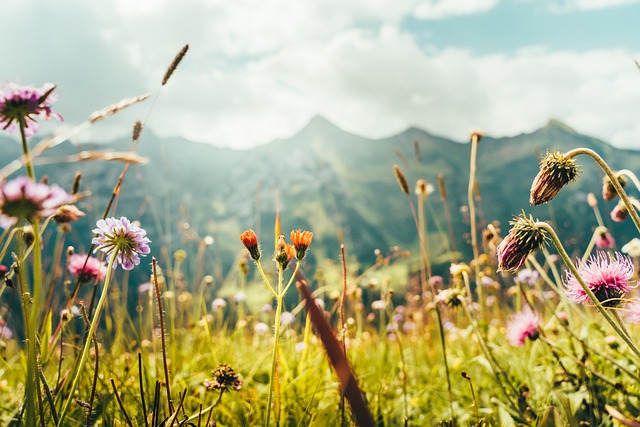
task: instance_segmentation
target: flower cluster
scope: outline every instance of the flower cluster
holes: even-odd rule
[[[23,124],[26,136],[32,136],[38,131],[39,126],[35,119],[37,117],[44,119],[55,118],[62,121],[62,117],[59,113],[52,111],[51,106],[56,100],[54,93],[55,85],[48,83],[41,88],[36,88],[33,86],[26,86],[13,83],[7,83],[0,86],[0,127],[8,133],[13,132],[16,124]]]
[[[92,231],[96,236],[92,239],[92,244],[97,245],[94,252],[100,250],[104,252],[109,256],[115,253],[116,261],[113,265],[114,269],[118,263],[126,270],[131,270],[140,263],[140,255],[144,256],[150,253],[149,240],[146,236],[146,231],[131,222],[125,217],[118,219],[113,217],[105,219],[101,219],[97,221],[97,228]]]
[[[605,252],[599,251],[584,263],[580,261],[577,266],[577,270],[580,276],[602,305],[608,307],[617,307],[628,294],[631,288],[630,283],[634,273],[634,266],[630,258],[619,253],[615,252],[615,260]],[[571,272],[567,271],[564,284],[567,295],[577,303],[593,303],[578,280]]]
[[[73,202],[75,198],[67,193],[60,187],[56,185],[49,186],[43,183],[38,183],[25,176],[20,176],[12,180],[5,182],[0,188],[0,228],[7,228],[15,224],[21,219],[32,220],[36,218],[44,218],[55,214],[60,207]]]

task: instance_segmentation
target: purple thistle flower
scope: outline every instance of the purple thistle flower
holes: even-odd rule
[[[42,88],[37,88],[30,86],[19,85],[15,83],[9,82],[0,86],[0,127],[9,134],[15,129],[15,123],[19,126],[21,121],[24,121],[26,136],[32,136],[38,131],[39,126],[35,119],[37,117],[47,120],[53,118],[62,120],[62,116],[59,113],[52,111],[51,106],[57,99],[53,93],[55,86],[50,83],[45,84]]]
[[[586,263],[579,261],[577,268],[578,272],[588,287],[595,295],[599,302],[606,307],[616,307],[629,292],[631,288],[629,281],[633,278],[634,268],[631,259],[617,252],[614,259],[602,251],[598,251],[595,256],[591,256]],[[564,286],[569,298],[578,303],[593,303],[576,278],[571,272],[567,270]]]
[[[12,180],[5,182],[0,189],[0,227],[5,228],[14,225],[22,218],[29,220],[39,217],[44,218],[55,214],[59,207],[73,202],[75,198],[67,193],[60,187],[56,185],[51,186],[41,183],[37,183],[25,176],[20,176]]]
[[[125,270],[131,270],[140,263],[140,255],[144,256],[150,253],[149,240],[146,236],[145,230],[133,224],[125,217],[118,219],[112,217],[110,218],[97,220],[97,228],[92,231],[97,236],[92,239],[92,245],[97,245],[94,252],[100,250],[111,256],[115,251],[116,255],[116,261],[113,265],[113,269],[120,263]]]
[[[531,216],[528,219],[524,213],[522,215],[514,218],[510,223],[512,227],[508,234],[497,247],[498,267],[498,271],[508,271],[515,272],[521,268],[530,253],[544,248],[548,238],[538,226]]]
[[[507,325],[507,338],[511,345],[516,346],[520,346],[524,345],[526,338],[533,340],[537,339],[539,335],[538,329],[541,323],[539,316],[527,307],[526,309],[513,315]]]

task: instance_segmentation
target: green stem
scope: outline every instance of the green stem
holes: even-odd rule
[[[20,121],[19,125],[20,130],[22,147],[25,160],[24,164],[28,174],[29,178],[35,182],[35,175],[32,162],[31,157],[29,150],[25,131],[26,127],[25,119],[21,117],[19,121]]]
[[[74,394],[77,388],[79,379],[82,373],[84,365],[88,356],[91,345],[91,339],[97,328],[99,321],[101,311],[107,299],[109,285],[111,280],[115,261],[119,251],[117,248],[112,253],[109,259],[105,280],[102,293],[97,305],[95,311],[79,361],[76,367],[76,371],[68,393],[68,397],[63,406],[59,416],[59,420],[56,426],[60,427],[64,425],[63,423],[71,402],[74,398]]]
[[[451,418],[452,425],[455,426],[455,422],[453,404],[453,396],[447,355],[446,350],[446,345],[445,334],[442,322],[439,303],[436,303],[435,309],[437,316],[438,327],[440,338],[443,355],[443,359],[446,373],[447,384],[449,403]]]
[[[480,307],[480,315],[483,320],[484,318],[485,303],[484,298],[484,290],[480,282],[480,269],[478,260],[479,256],[477,237],[476,211],[475,206],[474,195],[476,167],[477,155],[478,137],[474,135],[471,139],[470,172],[468,191],[468,198],[470,221],[472,250],[473,251],[476,287],[476,290]]]
[[[279,345],[280,325],[281,319],[283,298],[282,287],[282,268],[278,267],[278,290],[276,296],[277,303],[275,320],[274,331],[274,344],[273,348],[271,369],[268,401],[267,406],[267,412],[265,420],[265,427],[269,426],[274,387],[274,382],[276,373],[278,349]]]
[[[565,157],[569,159],[582,154],[589,156],[597,163],[606,174],[617,193],[624,204],[638,231],[640,231],[640,217],[634,207],[631,203],[629,198],[612,170],[604,160],[595,151],[585,148],[578,148],[565,153]]]
[[[264,282],[273,295],[273,296],[277,298],[278,294],[274,289],[270,283],[264,272],[260,262],[261,261],[257,260],[255,262],[259,272]]]
[[[590,299],[598,310],[615,331],[640,359],[640,350],[632,339],[624,330],[614,317],[601,303],[592,291],[587,285],[568,255],[553,228],[548,224],[544,222],[536,222],[536,227],[543,230],[548,233],[557,249],[564,262]]]

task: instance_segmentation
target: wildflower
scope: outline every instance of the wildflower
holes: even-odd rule
[[[424,198],[428,197],[429,195],[433,193],[434,189],[433,185],[427,182],[426,180],[422,179],[418,179],[416,183],[415,190],[416,195],[417,195]]]
[[[286,243],[283,235],[280,235],[278,239],[274,260],[279,264],[281,269],[285,270],[290,262],[296,254],[297,252],[294,246]]]
[[[510,222],[512,227],[508,234],[497,247],[498,267],[498,271],[509,271],[514,272],[521,268],[529,254],[533,251],[539,250],[545,246],[547,237],[540,228],[536,227],[536,223],[531,216],[528,218],[523,214]]]
[[[154,285],[150,282],[146,282],[144,283],[139,285],[138,288],[138,293],[141,294],[147,293],[150,294],[154,288]]]
[[[68,261],[68,271],[73,275],[77,276],[81,283],[85,283],[93,281],[97,279],[103,280],[106,275],[106,264],[97,259],[97,258],[81,254],[73,254]]]
[[[213,377],[211,380],[205,380],[204,385],[207,390],[214,390],[229,391],[233,390],[237,391],[241,389],[243,382],[239,379],[238,375],[230,365],[226,364],[221,364],[212,371]]]
[[[240,235],[240,239],[249,252],[253,260],[258,261],[261,255],[256,234],[252,229],[248,229]]]
[[[386,308],[386,302],[383,300],[376,300],[372,302],[371,306],[373,310],[385,310]]]
[[[539,277],[539,273],[537,271],[533,271],[526,268],[518,271],[516,278],[516,282],[525,284],[531,286],[533,286]]]
[[[627,208],[621,199],[618,203],[610,213],[611,219],[616,222],[622,222],[628,217],[629,213]],[[640,210],[640,202],[635,198],[629,196],[629,200],[632,207],[637,210]]]
[[[119,262],[125,270],[131,270],[140,263],[140,255],[144,256],[150,253],[149,240],[146,236],[146,231],[138,226],[133,224],[125,217],[118,219],[113,217],[105,219],[101,219],[97,221],[97,228],[92,231],[98,236],[93,238],[92,244],[97,245],[94,252],[100,250],[104,252],[109,256],[116,255],[116,261],[113,265],[114,269]]]
[[[625,304],[626,314],[626,319],[631,323],[640,324],[640,301],[634,300],[629,302]]]
[[[528,308],[513,315],[507,325],[507,338],[511,345],[516,346],[520,346],[524,345],[526,339],[535,340],[539,337],[539,333],[538,329],[541,322],[539,316]]]
[[[76,221],[80,218],[85,216],[85,213],[79,210],[75,205],[70,205],[66,204],[59,207],[52,218],[59,224],[65,224]]]
[[[224,310],[227,304],[225,300],[221,298],[217,298],[212,301],[211,308],[212,312],[217,312],[220,310]]]
[[[563,153],[557,151],[555,152],[547,152],[540,162],[540,170],[533,181],[530,193],[530,205],[537,205],[545,203],[553,199],[565,185],[575,180],[580,171],[579,167],[575,161],[571,158],[566,158]]]
[[[471,269],[468,265],[463,263],[458,263],[460,264],[451,264],[450,269],[451,276],[455,278],[459,277],[463,277],[464,272],[468,275],[472,274],[471,273]]]
[[[600,251],[588,259],[586,263],[579,261],[577,268],[579,274],[587,286],[595,295],[599,302],[608,307],[614,307],[618,306],[622,298],[626,297],[630,290],[629,281],[633,278],[634,268],[630,258],[616,252],[615,260],[604,252]],[[567,294],[572,300],[578,303],[591,303],[591,300],[578,281],[571,272],[567,271],[566,278],[564,284]]]
[[[295,321],[295,317],[292,313],[288,312],[283,312],[281,315],[281,325],[286,325],[293,324]]]
[[[602,196],[605,201],[609,201],[615,199],[618,195],[611,181],[607,175],[603,176]],[[619,183],[621,187],[625,187],[627,183],[627,179],[623,175],[619,175],[617,178]]]
[[[9,226],[14,225],[21,219],[32,220],[37,217],[43,218],[55,214],[58,208],[73,201],[74,197],[68,194],[60,187],[56,185],[49,186],[42,183],[37,183],[25,176],[21,176],[9,181],[5,182],[0,189],[0,225],[7,225]]]
[[[254,325],[254,332],[258,335],[264,335],[268,333],[270,329],[270,328],[266,323],[262,322],[259,322]]]
[[[298,260],[302,260],[304,257],[313,237],[313,233],[309,231],[302,231],[300,229],[291,231],[290,235],[291,241],[296,251],[296,256]]]
[[[32,136],[38,131],[39,126],[35,119],[37,117],[47,120],[53,117],[62,121],[62,117],[59,113],[52,111],[51,106],[57,99],[53,94],[55,87],[51,82],[46,84],[41,88],[36,88],[33,86],[26,86],[13,83],[7,83],[0,86],[0,126],[9,134],[13,132],[16,123],[24,125],[24,131],[26,136]]]
[[[246,301],[247,297],[245,293],[240,291],[234,295],[234,302],[237,304],[241,303]]]
[[[7,267],[4,265],[0,264],[0,280],[4,278],[8,271],[8,267]]]
[[[0,325],[0,339],[9,340],[13,337],[13,332],[8,326],[4,325]]]
[[[606,228],[602,227],[598,227],[595,234],[594,239],[594,243],[597,248],[602,249],[609,249],[615,246],[615,240],[611,234]]]
[[[640,255],[640,239],[636,238],[634,238],[622,247],[621,250],[622,252],[627,254],[632,257],[639,257]]]
[[[261,312],[265,313],[269,313],[273,312],[273,306],[270,304],[264,304],[261,309]]]
[[[453,288],[447,288],[449,289],[444,289],[439,292],[436,298],[437,301],[441,303],[450,307],[457,307],[461,305],[463,296],[462,292],[457,289]]]

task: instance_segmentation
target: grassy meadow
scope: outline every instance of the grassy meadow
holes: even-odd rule
[[[378,250],[371,265],[353,262],[347,246],[321,249],[342,256],[311,263],[305,256],[314,251],[313,224],[303,231],[280,213],[256,235],[250,223],[236,241],[238,257],[218,288],[205,261],[214,238],[197,236],[186,249],[171,250],[147,238],[145,229],[155,226],[121,216],[120,191],[131,166],[145,161],[135,150],[144,142],[144,121],[134,124],[129,151],[82,151],[59,166],[71,169],[75,162],[110,161],[117,177],[107,204],[92,207],[102,214],[94,229],[78,242],[67,241],[76,220],[86,215],[74,205],[85,197],[80,174],[68,189],[38,175],[38,156],[80,131],[145,99],[134,97],[95,113],[73,130],[34,142],[38,121],[61,118],[55,110],[56,86],[31,87],[7,83],[0,93],[0,126],[19,137],[24,155],[0,163],[0,375],[0,425],[15,426],[553,426],[640,426],[640,306],[636,287],[640,240],[616,241],[601,216],[632,223],[640,230],[637,199],[640,183],[631,170],[612,171],[597,152],[579,147],[565,153],[550,150],[540,161],[540,172],[532,180],[531,205],[545,204],[580,176],[580,163],[595,162],[605,179],[589,196],[593,234],[576,260],[574,248],[564,248],[552,224],[515,211],[511,225],[479,220],[475,161],[483,134],[471,133],[468,194],[448,195],[444,180],[430,183],[390,162],[388,180],[397,182],[397,204],[404,204],[414,219],[417,253],[396,247]],[[146,117],[162,106],[161,94],[187,52],[186,46],[169,66]],[[455,230],[450,224],[460,210],[450,200],[465,198],[469,230]],[[601,211],[601,199],[621,201],[611,213]],[[440,198],[443,210],[425,209],[429,198]],[[436,215],[441,231],[428,230],[428,215]],[[467,248],[456,248],[456,234],[468,234]]]

